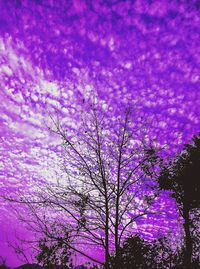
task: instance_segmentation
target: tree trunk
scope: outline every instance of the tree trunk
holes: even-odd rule
[[[119,245],[118,235],[119,221],[119,181],[118,179],[117,193],[116,206],[115,219],[116,217],[115,222],[115,254],[116,260],[118,259]]]
[[[183,210],[184,223],[185,239],[185,248],[184,259],[184,263],[185,267],[189,269],[193,267],[191,267],[192,260],[193,244],[191,235],[190,230],[190,222],[189,211],[189,207],[186,205],[184,205]]]
[[[122,142],[120,146],[119,156],[118,165],[117,182],[117,189],[116,200],[115,211],[116,209],[115,216],[115,249],[115,259],[116,263],[118,263],[119,249],[119,231],[118,232],[119,226],[119,212],[120,194],[120,180],[121,168],[122,150],[124,139],[124,135],[123,133],[123,138]]]
[[[110,257],[109,250],[109,211],[107,197],[105,202],[106,206],[106,221],[105,225],[106,223],[105,228],[105,269],[109,269],[109,261]]]
[[[109,251],[107,246],[106,246],[105,253],[105,269],[109,269]],[[107,243],[106,241],[106,245],[107,244],[108,242],[106,238]]]

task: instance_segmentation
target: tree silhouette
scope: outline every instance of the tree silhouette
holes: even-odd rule
[[[63,128],[59,121],[54,121],[54,127],[53,132],[61,137],[63,141],[64,151],[64,170],[67,176],[67,183],[64,188],[58,186],[56,191],[51,188],[50,192],[53,199],[49,199],[50,195],[46,192],[47,196],[43,196],[45,201],[50,204],[63,209],[76,224],[78,233],[75,235],[91,245],[104,247],[105,253],[105,268],[109,268],[110,253],[112,252],[112,241],[114,241],[114,249],[117,260],[119,249],[124,238],[128,234],[133,223],[140,217],[147,214],[158,193],[152,191],[152,178],[155,176],[158,159],[156,155],[157,151],[152,145],[145,144],[145,139],[141,136],[140,129],[134,127],[130,119],[131,110],[127,109],[123,115],[113,123],[106,117],[104,113],[95,106],[91,108],[91,113],[83,118],[78,134],[74,132],[72,136],[67,133],[70,131]],[[136,139],[139,143],[135,143]]]
[[[191,144],[186,144],[183,150],[169,165],[162,168],[161,174],[159,178],[159,183],[161,188],[163,189],[172,191],[172,197],[176,199],[179,211],[184,220],[185,243],[184,264],[185,268],[192,268],[192,257],[194,249],[194,240],[192,234],[192,229],[196,222],[198,222],[199,215],[200,199],[200,133],[199,135],[194,136]]]
[[[152,242],[149,242],[136,235],[128,238],[125,240],[123,245],[120,249],[120,253],[119,257],[116,262],[116,259],[114,256],[111,263],[112,265],[111,269],[117,269],[121,268],[126,269],[133,269],[131,268],[138,269],[166,269],[177,268],[181,263],[179,255],[179,250],[172,250],[169,240],[165,237],[160,238],[156,239]]]
[[[79,123],[79,128],[72,128],[62,124],[58,119],[53,119],[53,126],[50,130],[62,139],[62,167],[64,174],[63,180],[58,180],[57,183],[51,183],[41,184],[34,193],[34,196],[30,194],[21,195],[19,202],[27,206],[32,220],[27,221],[38,233],[38,230],[50,239],[57,240],[57,244],[53,248],[57,248],[59,240],[63,242],[74,251],[102,265],[102,262],[85,253],[85,248],[82,249],[78,247],[87,244],[90,246],[99,247],[103,249],[105,253],[105,269],[109,268],[109,261],[114,250],[114,253],[117,260],[119,250],[122,245],[123,241],[130,233],[133,223],[140,217],[149,213],[151,206],[154,202],[158,194],[153,188],[154,184],[153,180],[156,176],[157,171],[156,167],[159,161],[157,154],[158,149],[153,146],[149,141],[146,141],[147,133],[145,130],[146,126],[137,127],[131,120],[131,113],[135,113],[129,108],[116,119],[111,120],[109,113],[106,113],[97,106],[90,106],[91,112],[83,115],[82,119]],[[53,232],[53,238],[50,227],[55,223],[64,230],[66,222],[68,223],[71,238],[74,238],[74,242],[68,242],[64,236],[57,236]],[[47,246],[46,243],[42,241],[40,245],[44,250]],[[53,257],[54,250],[51,248],[47,250],[51,252]],[[56,218],[50,219],[53,214]],[[26,223],[26,215],[24,220]]]

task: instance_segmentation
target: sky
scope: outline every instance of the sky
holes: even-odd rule
[[[61,117],[72,125],[77,125],[77,116],[84,105],[91,97],[91,92],[95,94],[102,106],[111,107],[116,118],[120,107],[134,106],[136,118],[142,117],[151,119],[150,137],[169,146],[166,154],[171,155],[176,153],[182,148],[183,144],[190,141],[191,137],[199,131],[200,77],[200,1],[140,0],[135,1],[105,0],[0,0],[0,158],[0,194],[13,193],[20,189],[29,189],[42,179],[53,180],[58,176],[59,166],[59,141],[52,136],[47,129],[50,115],[57,111]],[[8,246],[8,241],[14,242],[15,233],[24,234],[24,228],[13,215],[10,209],[10,205],[0,201],[0,256],[5,257],[9,265],[15,266],[21,263]],[[164,229],[170,230],[172,226],[177,228],[175,203],[163,194],[161,198],[164,215]],[[161,221],[151,219],[149,229],[142,229],[142,219],[138,229],[150,234],[159,230]]]

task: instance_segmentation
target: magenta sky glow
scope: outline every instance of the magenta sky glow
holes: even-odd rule
[[[111,106],[117,115],[119,106],[124,107],[131,104],[137,108],[137,116],[153,117],[154,121],[151,128],[151,138],[159,138],[160,143],[170,145],[167,154],[173,154],[199,130],[200,78],[200,1],[161,1],[140,0],[136,1],[98,0],[91,1],[77,0],[0,0],[0,122],[0,193],[13,192],[19,188],[25,189],[34,186],[34,182],[43,179],[51,180],[57,176],[58,168],[58,162],[59,142],[50,136],[45,124],[48,120],[48,115],[56,109],[61,113],[62,117],[69,121],[69,112],[71,124],[76,124],[76,115],[90,96],[91,91],[95,92],[102,104]],[[178,232],[177,215],[174,202],[167,198],[167,194],[163,194],[159,203],[159,210],[163,210],[162,216],[152,217],[138,221],[136,229],[146,237],[169,231],[173,228]],[[24,229],[12,215],[8,205],[1,203],[0,210],[0,255],[6,258],[9,265],[14,266],[21,263],[7,245],[7,240],[14,240],[15,230],[20,234],[25,234]],[[150,223],[147,229],[145,223]]]

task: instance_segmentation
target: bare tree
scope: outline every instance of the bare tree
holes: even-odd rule
[[[127,109],[121,116],[114,120],[110,118],[97,108],[93,106],[90,113],[84,115],[79,123],[79,128],[66,128],[60,120],[52,118],[53,126],[50,130],[61,138],[63,147],[62,156],[62,167],[65,175],[64,180],[59,180],[54,184],[45,184],[37,190],[34,196],[24,197],[20,201],[28,205],[35,222],[33,226],[35,227],[39,225],[41,230],[50,238],[56,240],[66,239],[49,231],[46,218],[39,217],[38,211],[44,215],[47,208],[56,215],[56,221],[64,231],[66,222],[70,225],[70,231],[71,237],[75,238],[73,244],[69,241],[66,242],[67,246],[80,254],[85,256],[95,262],[103,264],[78,247],[84,244],[103,248],[105,253],[105,269],[109,268],[110,254],[114,252],[117,258],[120,247],[123,243],[123,239],[130,235],[134,222],[140,217],[148,213],[158,193],[155,192],[153,180],[156,176],[159,159],[157,155],[158,150],[147,140],[142,125],[137,128],[131,120],[131,110]],[[51,212],[50,218],[50,225],[53,223]],[[58,219],[58,215],[63,216]]]
[[[47,205],[63,211],[67,214],[72,224],[77,231],[76,235],[79,240],[79,244],[87,242],[88,244],[103,247],[105,254],[105,268],[109,267],[110,252],[114,251],[117,257],[120,246],[123,240],[130,232],[133,223],[140,217],[148,213],[151,206],[157,195],[152,189],[153,185],[152,179],[155,175],[156,171],[156,164],[158,163],[157,150],[145,142],[145,136],[141,140],[142,130],[135,128],[131,120],[131,110],[127,109],[125,113],[113,123],[104,115],[100,113],[94,106],[90,115],[82,117],[81,126],[78,131],[74,130],[71,135],[68,129],[62,127],[62,123],[57,119],[52,118],[54,127],[50,130],[62,138],[63,146],[64,150],[63,155],[63,167],[65,174],[65,183],[60,182],[54,187],[46,185],[40,197]]]

